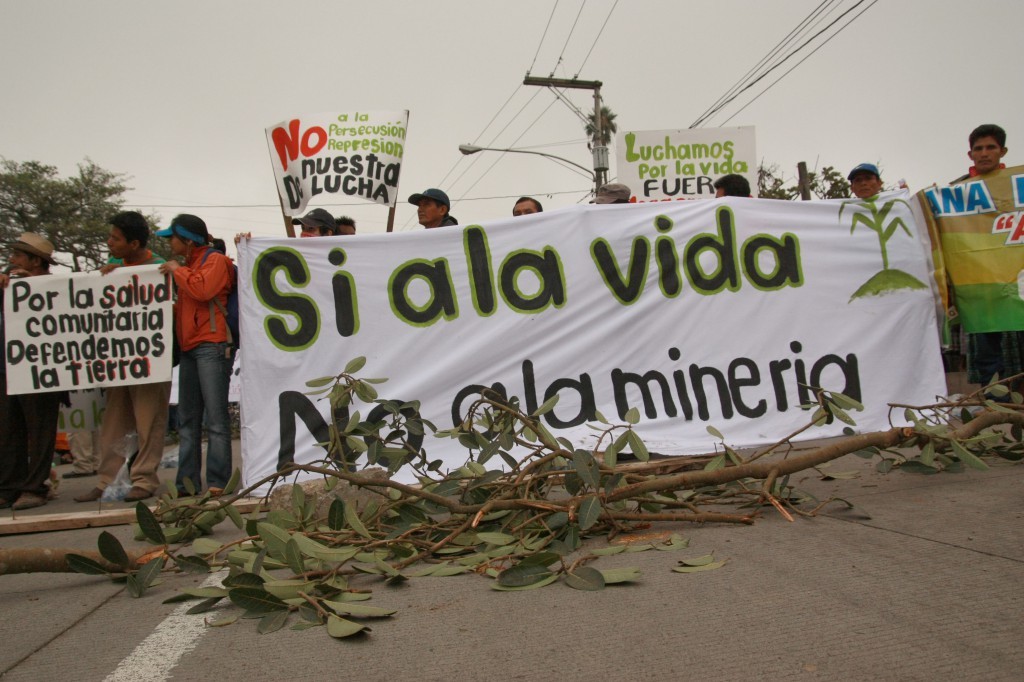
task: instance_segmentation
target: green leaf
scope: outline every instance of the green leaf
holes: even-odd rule
[[[305,571],[304,560],[298,544],[294,538],[290,538],[285,546],[284,559],[293,572],[297,574],[301,574]]]
[[[328,634],[332,637],[337,638],[346,638],[369,630],[367,626],[352,621],[341,618],[335,615],[328,616],[327,627]]]
[[[498,532],[481,532],[476,534],[478,541],[481,542],[493,545],[507,545],[513,543],[518,539],[514,536]]]
[[[691,566],[687,565],[674,567],[672,570],[679,573],[694,573],[717,569],[725,565],[726,560],[695,566]]]
[[[107,575],[110,573],[100,564],[91,558],[75,554],[69,553],[65,555],[65,560],[72,571],[88,575]]]
[[[580,479],[593,490],[597,490],[600,485],[600,474],[599,465],[591,454],[584,450],[578,449],[573,452],[573,465],[576,472]]]
[[[138,570],[136,574],[137,579],[144,589],[152,585],[154,581],[159,575],[165,564],[165,559],[162,555],[149,561]]]
[[[638,568],[631,567],[627,568],[607,569],[599,570],[604,579],[605,585],[617,584],[636,581],[641,576],[641,572]]]
[[[900,471],[909,473],[928,474],[935,474],[939,473],[939,470],[919,460],[911,460],[902,463],[899,467]]]
[[[209,563],[197,556],[175,556],[172,557],[179,568],[184,571],[190,573],[208,573],[210,569]]]
[[[120,541],[107,531],[103,531],[98,538],[98,547],[100,555],[109,562],[123,569],[128,570],[130,561]]]
[[[536,565],[516,565],[504,570],[498,575],[497,584],[503,587],[523,587],[532,585],[543,580],[553,574],[544,566]]]
[[[835,404],[844,409],[848,410],[850,409],[863,410],[864,408],[863,404],[844,394],[840,393],[831,393],[831,398]]]
[[[267,553],[271,556],[278,559],[284,559],[286,546],[291,537],[287,531],[272,523],[266,522],[259,522],[257,525],[258,534],[264,542],[266,546]]]
[[[721,440],[725,440],[723,435],[716,427],[709,425],[706,427],[706,431],[711,435]]]
[[[306,381],[305,384],[308,387],[313,388],[317,388],[325,386],[332,383],[337,379],[333,376],[327,376]]]
[[[161,525],[153,513],[144,503],[140,501],[136,505],[135,509],[136,515],[136,519],[142,532],[147,539],[156,544],[167,544]]]
[[[893,459],[885,458],[876,463],[875,468],[877,472],[884,474],[888,473],[892,468],[895,463]]]
[[[692,567],[703,566],[714,562],[714,558],[712,554],[709,554],[698,557],[680,560],[679,564]]]
[[[629,424],[634,425],[640,422],[640,414],[638,408],[634,407],[631,407],[624,416],[624,420]]]
[[[602,507],[599,499],[595,496],[589,496],[583,500],[579,507],[578,514],[578,521],[580,529],[585,531],[592,527],[599,517],[602,511]]]
[[[603,574],[598,570],[589,566],[581,566],[574,571],[567,574],[565,580],[566,585],[574,589],[588,591],[596,591],[604,589],[606,583]]]
[[[225,496],[234,494],[238,487],[241,480],[241,470],[238,468],[234,468],[228,482],[224,488],[223,493]]]
[[[281,629],[287,622],[290,615],[288,611],[277,611],[268,614],[262,618],[257,626],[257,630],[258,634],[266,634],[274,632]]]
[[[207,625],[211,627],[222,627],[230,625],[236,622],[239,616],[234,614],[232,615],[227,615],[218,619],[212,620],[207,622]]]
[[[222,581],[222,585],[226,588],[241,587],[259,587],[265,583],[264,578],[252,573],[243,572],[235,575],[229,576]],[[226,597],[226,589],[224,595]]]
[[[132,598],[140,598],[144,593],[146,588],[137,578],[135,575],[127,575],[126,577],[127,591]]]
[[[345,504],[341,498],[335,498],[331,503],[328,511],[327,520],[328,527],[335,532],[343,529],[345,524]]]
[[[388,617],[396,613],[396,610],[364,605],[359,603],[330,601],[326,600],[322,603],[340,615],[345,615],[358,618],[381,618]]]
[[[366,358],[363,356],[359,356],[348,362],[343,371],[344,374],[352,374],[357,372],[365,366],[366,362]]]
[[[224,508],[224,511],[238,529],[243,529],[245,524],[243,517],[237,508],[233,505],[229,505]]]
[[[969,467],[977,470],[984,471],[989,469],[987,464],[971,452],[956,440],[952,440],[951,444],[954,452],[960,461]]]
[[[344,510],[344,514],[346,521],[353,531],[354,531],[365,538],[372,539],[371,535],[359,517],[358,513],[354,505],[345,505]]]
[[[204,613],[209,611],[221,601],[222,597],[215,597],[206,599],[193,606],[186,611],[186,614],[193,615]]]
[[[551,573],[536,582],[523,585],[511,586],[503,585],[498,582],[492,583],[491,589],[499,591],[520,591],[540,588],[550,584],[557,580],[559,576],[557,573]]]
[[[222,545],[221,543],[211,538],[201,537],[194,540],[191,545],[192,550],[197,554],[204,555],[208,555],[216,553],[221,549]]]
[[[308,594],[314,590],[317,584],[317,582],[300,579],[292,580],[268,580],[261,585],[262,589],[272,595],[282,600],[292,599],[298,597],[300,592]]]
[[[630,430],[628,433],[628,439],[632,452],[637,459],[644,462],[649,461],[649,453],[645,445],[639,435],[634,431]]]
[[[987,394],[997,398],[1005,396],[1009,394],[1010,390],[1005,384],[999,384],[990,386],[987,390]]]
[[[537,417],[550,411],[555,407],[559,400],[559,394],[555,393],[533,412],[532,412],[530,416]]]
[[[233,603],[248,612],[255,613],[267,613],[279,610],[288,610],[288,605],[280,599],[261,589],[250,587],[242,587],[229,590],[228,596]]]
[[[360,552],[359,547],[349,545],[338,547],[329,547],[318,542],[303,534],[299,533],[292,536],[292,540],[296,542],[302,554],[324,561],[341,562],[347,561]]]
[[[724,468],[725,464],[725,454],[714,456],[704,467],[704,471],[715,471]]]

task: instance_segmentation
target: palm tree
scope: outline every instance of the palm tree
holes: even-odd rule
[[[617,115],[606,106],[601,106],[601,129],[600,144],[604,146],[608,146],[617,130],[617,126],[615,122]],[[588,144],[588,148],[592,148],[593,140],[596,127],[594,113],[588,114],[588,121],[585,128],[586,135],[591,140]]]

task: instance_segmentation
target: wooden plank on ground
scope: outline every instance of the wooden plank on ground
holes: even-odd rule
[[[136,521],[136,515],[133,507],[95,511],[87,511],[71,513],[23,515],[5,518],[0,518],[0,536],[121,525],[127,525]],[[263,503],[262,498],[248,498],[234,502],[234,506],[243,514],[261,507]]]

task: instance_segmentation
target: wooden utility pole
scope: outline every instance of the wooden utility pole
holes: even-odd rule
[[[544,78],[527,76],[523,81],[524,85],[571,89],[585,89],[592,90],[594,94],[595,118],[594,132],[592,140],[592,152],[594,164],[595,186],[594,190],[596,195],[597,190],[606,183],[609,166],[608,161],[608,147],[602,143],[602,134],[601,97],[600,90],[603,82],[597,81],[583,81],[575,79]]]
[[[801,200],[806,201],[811,200],[810,183],[806,162],[798,162],[798,187],[800,192]]]

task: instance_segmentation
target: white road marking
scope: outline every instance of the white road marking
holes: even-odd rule
[[[141,642],[118,666],[103,682],[162,682],[168,679],[171,671],[178,663],[183,656],[193,650],[207,629],[204,618],[198,615],[187,615],[186,612],[197,603],[193,601],[182,603]],[[225,574],[215,573],[202,583],[202,587],[220,586]]]

